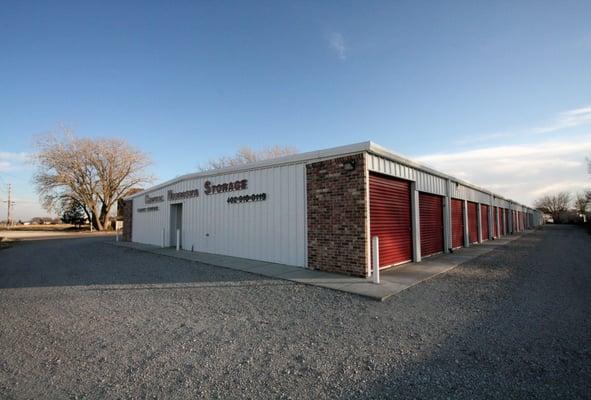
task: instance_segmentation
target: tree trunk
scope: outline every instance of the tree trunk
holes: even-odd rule
[[[104,203],[101,207],[100,220],[102,226],[104,230],[109,230],[110,228],[109,222],[108,219],[108,210],[105,206]]]
[[[94,206],[93,209],[93,225],[97,231],[101,231],[104,230],[104,227],[101,221],[100,214],[96,206]]]

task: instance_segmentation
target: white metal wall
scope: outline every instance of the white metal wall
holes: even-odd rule
[[[180,202],[167,200],[167,191],[181,192],[199,188],[199,197],[182,200],[183,206],[182,214],[183,235],[182,242],[184,250],[193,250],[306,267],[307,255],[305,164],[301,163],[209,177],[202,177],[183,181],[149,192],[150,196],[164,195],[165,202],[144,205],[144,194],[133,199],[132,241],[156,245],[162,245],[162,229],[165,229],[165,246],[174,245],[170,241],[169,222],[170,204]],[[247,190],[206,195],[203,190],[204,182],[208,180],[215,184],[231,182],[244,179],[248,180]],[[230,204],[226,201],[228,197],[260,193],[267,193],[266,201]],[[147,206],[158,206],[160,210],[153,212],[138,212],[136,209]]]
[[[504,199],[498,198],[496,198],[495,201],[495,205],[498,207],[505,208],[509,208],[510,206],[510,202]]]
[[[487,193],[468,187],[454,181],[450,181],[450,189],[451,197],[464,200],[485,204],[490,204],[491,198],[491,194]]]
[[[372,154],[368,154],[368,169],[371,171],[380,173],[396,177],[407,180],[416,182],[416,190],[423,192],[446,196],[446,179],[425,172]]]
[[[416,187],[418,191],[435,194],[443,196],[447,195],[446,186],[447,179],[432,174],[412,167],[371,154],[368,155],[368,169],[372,171],[416,182]],[[451,197],[486,204],[490,204],[491,200],[490,194],[466,186],[450,180],[450,192]]]

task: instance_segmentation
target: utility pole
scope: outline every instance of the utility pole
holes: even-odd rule
[[[7,229],[10,229],[11,223],[11,209],[15,202],[11,201],[11,184],[8,184],[8,200],[3,202],[7,203],[7,218],[6,225]]]

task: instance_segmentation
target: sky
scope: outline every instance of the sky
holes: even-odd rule
[[[246,144],[255,148],[287,144],[304,152],[368,140],[529,205],[541,194],[561,190],[578,191],[591,185],[584,161],[591,151],[591,1],[297,1],[77,2],[4,1],[0,9],[0,201],[6,201],[8,183],[12,184],[16,219],[48,215],[40,206],[31,179],[35,167],[27,160],[34,151],[33,138],[66,123],[81,137],[120,137],[152,157],[151,171],[159,182],[193,171],[212,158],[229,155]],[[6,203],[0,203],[0,220],[6,215]]]

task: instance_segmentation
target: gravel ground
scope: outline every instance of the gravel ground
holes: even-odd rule
[[[179,260],[112,246],[104,238],[24,242],[0,251],[0,398],[272,398],[312,399],[398,398],[591,398],[591,325],[588,308],[591,304],[591,236],[576,227],[549,226],[380,303],[351,295]]]

